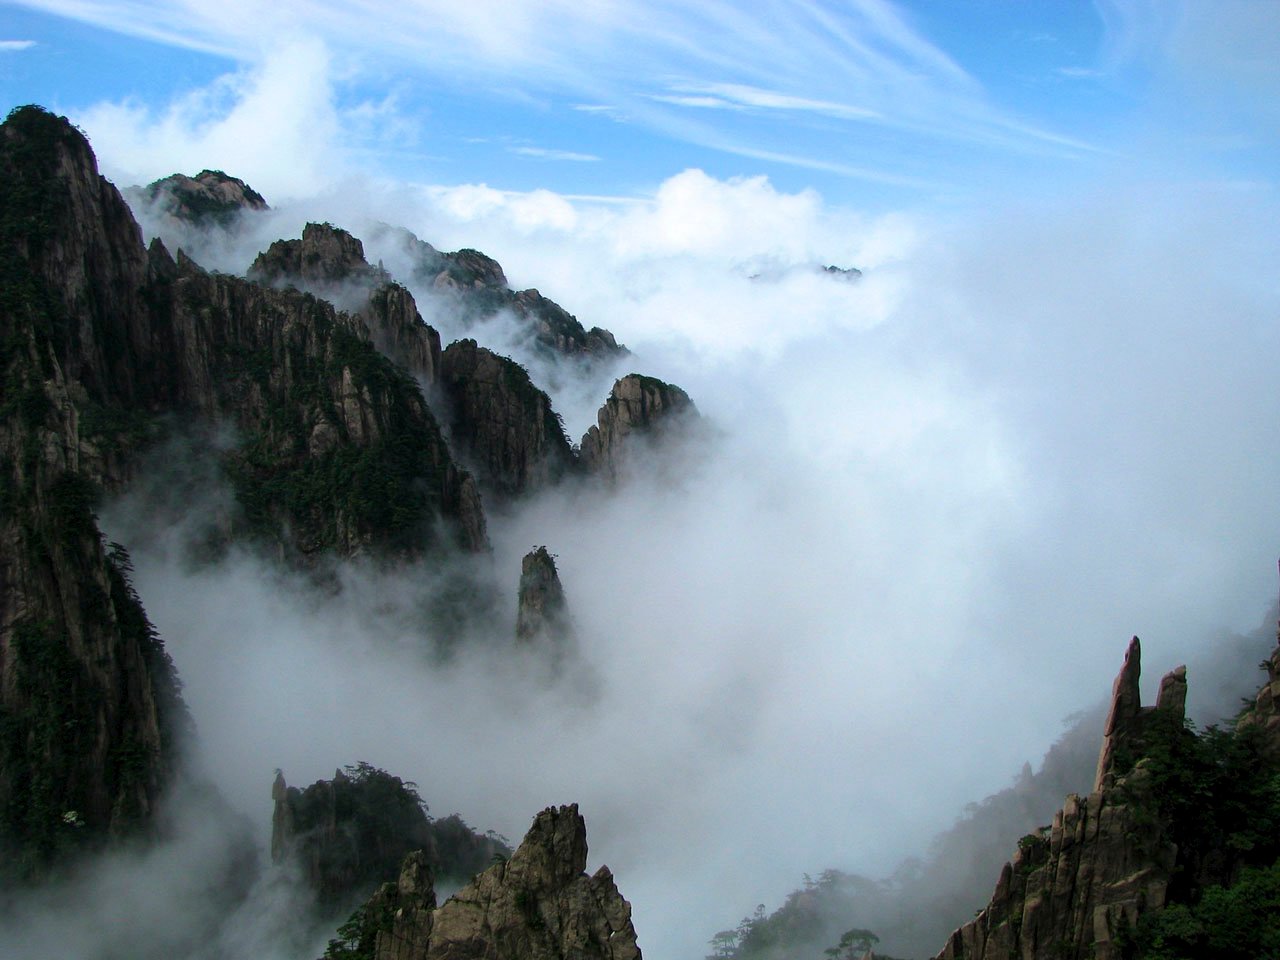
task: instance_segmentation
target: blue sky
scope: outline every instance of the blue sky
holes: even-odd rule
[[[1270,189],[1278,162],[1280,4],[1269,0],[1041,2],[995,0],[887,2],[883,0],[773,0],[759,3],[583,0],[376,3],[284,0],[269,7],[240,0],[211,5],[165,0],[46,0],[1,6],[0,92],[6,108],[33,100],[69,114],[98,139],[94,124],[127,116],[135,133],[168,123],[194,137],[225,119],[274,68],[281,111],[293,107],[300,151],[309,111],[327,139],[316,141],[335,167],[447,185],[478,181],[513,191],[544,187],[565,194],[642,196],[682,168],[697,167],[719,178],[764,174],[781,190],[815,187],[828,199],[865,207],[943,207],[1023,192],[1069,194],[1081,185],[1109,177],[1228,182]],[[271,139],[278,116],[263,119],[257,135]],[[207,164],[228,166],[234,151]]]

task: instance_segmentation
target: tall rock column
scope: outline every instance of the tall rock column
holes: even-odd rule
[[[1137,638],[1132,639],[1113,689],[1111,707],[1098,765],[1095,790],[1086,797],[1070,795],[1050,826],[1023,838],[1012,861],[1004,866],[989,905],[951,935],[938,960],[1120,960],[1116,936],[1146,912],[1164,906],[1179,852],[1168,836],[1168,826],[1150,813],[1154,803],[1148,768],[1140,762],[1154,712],[1163,711],[1162,720],[1181,720],[1186,691],[1185,667],[1163,677],[1157,707],[1142,707],[1139,690],[1141,648]]]

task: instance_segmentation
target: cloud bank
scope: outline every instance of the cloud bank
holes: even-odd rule
[[[501,634],[448,668],[423,666],[407,616],[419,572],[375,580],[355,570],[341,598],[320,599],[247,560],[193,574],[157,545],[135,548],[139,590],[185,677],[207,767],[237,804],[265,823],[267,782],[275,765],[301,783],[360,758],[417,781],[438,814],[458,809],[475,825],[518,837],[532,812],[551,802],[579,801],[590,823],[593,863],[608,862],[634,906],[642,945],[656,956],[700,957],[706,937],[761,902],[777,903],[803,872],[830,866],[886,874],[956,814],[1042,754],[1069,714],[1104,696],[1130,633],[1144,636],[1151,682],[1218,628],[1252,628],[1274,591],[1276,398],[1272,210],[1232,191],[1103,189],[1070,205],[999,211],[965,223],[860,215],[755,178],[721,181],[693,169],[668,179],[649,202],[621,206],[471,186],[320,196],[308,210],[355,230],[390,213],[440,247],[474,246],[499,258],[515,286],[533,285],[633,347],[633,367],[683,385],[720,434],[681,465],[675,485],[636,483],[610,498],[571,490],[549,493],[492,526],[496,568],[512,603],[520,555],[538,542],[556,552],[587,662],[600,679],[598,702],[530,684]],[[564,389],[555,399],[576,436],[600,397]],[[416,291],[425,314],[457,336],[429,290]],[[303,206],[285,205],[260,230],[303,221]],[[866,270],[853,284],[815,269],[829,262]],[[135,543],[126,519],[110,535]]]

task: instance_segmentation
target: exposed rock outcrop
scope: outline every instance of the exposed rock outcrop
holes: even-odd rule
[[[1187,687],[1185,666],[1179,667],[1162,678],[1155,707],[1142,707],[1139,686],[1141,651],[1139,638],[1133,637],[1127,650],[1124,665],[1114,683],[1109,713],[1104,729],[1104,735],[1093,790],[1097,792],[1110,785],[1116,776],[1125,774],[1143,753],[1152,710],[1172,711],[1180,720],[1184,718]]]
[[[1271,756],[1280,760],[1280,644],[1261,665],[1267,674],[1267,680],[1261,687],[1250,710],[1246,712],[1239,722],[1240,727],[1257,729],[1263,734]]]
[[[366,262],[362,242],[347,231],[326,223],[307,223],[299,240],[278,240],[256,258],[249,271],[251,277],[267,283],[293,283],[305,289],[327,289],[348,281],[375,283],[388,279],[384,273],[373,268]]]
[[[576,467],[572,449],[548,396],[533,384],[524,368],[514,361],[478,346],[474,340],[466,339],[450,344],[442,356],[440,387],[450,406],[450,436],[455,448],[474,468],[486,487],[501,497],[509,498],[532,492],[557,482]]]
[[[380,266],[371,266],[366,260],[362,242],[348,232],[327,223],[307,223],[300,240],[278,240],[256,258],[248,273],[250,278],[272,285],[288,284],[353,310],[365,322],[376,348],[430,385],[438,380],[441,358],[440,334],[423,320],[412,295]]]
[[[472,322],[489,317],[503,310],[509,311],[519,320],[537,345],[548,353],[589,361],[620,357],[629,353],[608,330],[597,327],[585,328],[577,318],[535,289],[513,291],[502,268],[495,260],[476,250],[464,249],[450,253],[439,251],[407,230],[386,226],[380,236],[397,247],[408,257],[415,281],[451,299],[464,322]]]
[[[484,520],[474,481],[454,464],[440,430],[415,381],[375,349],[365,324],[315,297],[290,290],[275,290],[233,277],[207,273],[181,254],[172,268],[162,248],[153,251],[155,281],[149,289],[153,312],[164,321],[151,336],[168,405],[239,425],[245,441],[228,457],[239,500],[253,529],[283,539],[290,551],[303,560],[330,549],[346,556],[371,552],[415,556],[455,544],[472,551],[486,547]]]
[[[197,226],[217,225],[224,228],[232,226],[245,211],[264,211],[269,208],[264,198],[243,181],[217,170],[203,170],[194,177],[176,174],[153,182],[143,189],[143,194],[149,202],[158,206],[168,215],[180,221]]]
[[[435,895],[419,858],[407,858],[398,883],[388,884],[365,906],[353,946],[381,960],[641,960],[628,902],[622,897],[607,866],[588,876],[585,872],[587,852],[585,823],[575,805],[548,809],[540,813],[513,856],[490,867],[434,911]]]
[[[1010,956],[1030,960],[1116,960],[1120,956],[1117,938],[1150,911],[1163,907],[1179,861],[1170,823],[1152,813],[1157,801],[1149,768],[1142,760],[1157,721],[1163,721],[1165,730],[1191,737],[1181,729],[1186,684],[1182,667],[1163,678],[1158,706],[1142,707],[1139,691],[1141,645],[1134,637],[1114,686],[1094,791],[1085,798],[1071,794],[1050,827],[1024,837],[1012,862],[1004,866],[989,905],[953,934],[937,960],[1004,960]]]
[[[507,856],[512,851],[498,838],[475,833],[456,815],[435,821],[430,818],[415,785],[364,763],[336,771],[332,780],[321,780],[301,790],[287,785],[281,772],[273,784],[272,857],[275,862],[296,862],[323,915],[348,911],[380,884],[395,877],[404,858],[415,850],[418,861],[434,875],[461,883],[489,865],[495,856]]]
[[[625,473],[629,464],[645,454],[647,444],[673,440],[689,430],[698,413],[687,394],[680,388],[657,379],[632,373],[616,381],[607,400],[598,413],[597,424],[589,428],[580,443],[580,461],[587,471],[616,483]]]
[[[517,640],[530,643],[548,642],[560,644],[570,636],[571,626],[567,604],[554,559],[544,546],[537,546],[523,558],[519,584],[516,632]]]

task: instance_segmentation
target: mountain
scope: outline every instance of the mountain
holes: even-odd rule
[[[0,129],[0,365],[3,369],[0,428],[0,772],[0,873],[26,879],[43,875],[60,859],[146,828],[176,769],[187,717],[176,672],[129,583],[130,564],[125,550],[103,542],[93,511],[95,488],[125,480],[127,449],[148,431],[143,418],[133,413],[156,401],[157,386],[127,356],[140,333],[136,320],[147,310],[142,290],[149,267],[140,235],[120,195],[98,175],[88,144],[69,124],[36,108],[15,111]]]
[[[475,324],[503,310],[515,317],[541,351],[548,355],[569,358],[588,363],[620,358],[629,353],[608,330],[598,327],[585,328],[575,316],[534,289],[511,290],[503,269],[495,260],[475,250],[465,249],[450,253],[442,252],[405,229],[382,224],[373,238],[391,245],[407,259],[414,279],[449,299],[455,314],[467,324]]]
[[[300,240],[279,240],[257,259],[248,279],[210,271],[156,239],[147,245],[121,193],[100,175],[89,143],[67,120],[30,105],[13,111],[1,127],[0,350],[4,389],[0,402],[0,538],[0,839],[6,874],[32,879],[85,852],[152,828],[161,798],[176,778],[189,721],[176,671],[130,583],[131,564],[125,547],[105,542],[94,511],[101,498],[138,485],[140,471],[178,450],[210,465],[201,475],[234,493],[211,508],[209,557],[239,544],[295,569],[321,571],[336,560],[360,558],[376,565],[420,563],[452,575],[426,620],[447,633],[460,618],[491,616],[491,585],[458,559],[488,556],[489,545],[480,487],[458,458],[477,464],[490,497],[518,496],[578,474],[578,462],[547,397],[518,365],[466,339],[441,352],[438,333],[424,322],[409,291],[365,259],[359,239],[329,224],[308,224]],[[560,319],[553,341],[570,354],[620,353],[609,335],[587,332],[535,292],[507,290],[501,268],[474,251],[440,255],[422,244],[418,261],[524,315]],[[226,174],[207,171],[194,178],[170,177],[147,191],[172,219],[219,230],[265,208],[262,197]]]
[[[226,228],[234,225],[244,211],[259,211],[268,209],[265,199],[243,181],[217,170],[203,170],[192,178],[178,173],[156,181],[139,192],[146,201],[160,208],[171,218],[201,226],[216,225]]]
[[[654,444],[668,445],[682,439],[690,439],[698,412],[687,394],[679,388],[654,378],[632,373],[616,381],[597,418],[597,424],[588,428],[580,443],[580,458],[587,472],[599,475],[612,482],[617,482],[647,451],[652,453]]]

